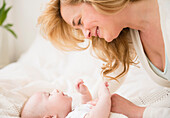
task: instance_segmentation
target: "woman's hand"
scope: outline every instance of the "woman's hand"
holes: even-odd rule
[[[145,109],[146,108],[137,106],[128,100],[124,98],[117,94],[113,94],[111,97],[111,112],[118,113],[122,114],[128,117],[129,118],[141,118],[143,117],[143,113]]]

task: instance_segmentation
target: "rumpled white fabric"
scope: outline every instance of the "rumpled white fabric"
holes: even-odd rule
[[[54,48],[49,42],[45,40],[40,36],[38,35],[35,41],[32,45],[30,49],[22,56],[18,62],[11,64],[4,68],[0,70],[0,118],[18,118],[19,116],[20,110],[23,104],[28,98],[30,96],[34,93],[40,91],[51,91],[56,88],[62,90],[68,94],[73,97],[73,107],[74,107],[80,104],[80,99],[79,95],[76,91],[74,86],[75,82],[79,79],[83,79],[92,94],[93,98],[97,98],[98,89],[100,84],[99,84],[102,80],[100,73],[102,64],[104,64],[100,60],[90,55],[89,49],[84,51],[78,52],[62,52]],[[158,90],[162,90],[163,88],[157,85],[149,78],[147,74],[142,67],[139,68],[135,67],[131,67],[129,72],[125,80],[126,81],[121,81],[122,85],[119,89],[120,83],[119,85],[116,81],[109,82],[111,94],[117,89],[116,93],[117,93],[128,99],[134,98],[139,98],[139,96],[149,95],[149,94],[154,92]],[[111,118],[126,118],[126,116],[119,114],[111,113]],[[139,101],[135,103],[141,105]]]

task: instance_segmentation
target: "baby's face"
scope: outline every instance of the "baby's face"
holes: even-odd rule
[[[72,98],[64,94],[64,93],[57,90],[54,90],[50,93],[44,92],[40,92],[35,94],[31,97],[30,98],[27,103],[25,107],[27,108],[25,109],[33,109],[30,111],[33,111],[37,113],[41,113],[39,114],[43,116],[46,115],[53,115],[62,114],[62,116],[65,115],[65,116],[70,112],[72,108],[71,109],[72,103]]]

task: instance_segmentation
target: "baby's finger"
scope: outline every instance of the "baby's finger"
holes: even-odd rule
[[[75,86],[76,90],[80,89],[79,88],[77,83]]]
[[[96,101],[92,101],[91,104],[91,105],[96,106],[97,102]]]
[[[90,109],[94,108],[92,107],[94,106],[90,106]]]
[[[106,82],[104,83],[107,88],[109,86],[108,82]]]
[[[95,99],[95,100],[87,102],[87,104],[92,104],[90,105],[96,106],[96,105],[98,101],[98,99]]]
[[[82,83],[83,82],[84,83],[82,79],[80,79],[76,82],[78,83]]]
[[[81,79],[80,78],[77,82],[77,84],[75,86],[76,89],[78,90],[81,84],[83,84],[85,82]]]
[[[79,87],[79,85],[84,83],[84,82],[81,78],[80,80],[78,80],[77,84]]]
[[[98,99],[93,100],[97,103],[98,101]]]

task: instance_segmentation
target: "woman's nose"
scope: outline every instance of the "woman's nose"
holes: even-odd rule
[[[88,30],[82,29],[83,35],[84,33],[85,38],[90,38],[91,37],[90,34],[90,30]]]

